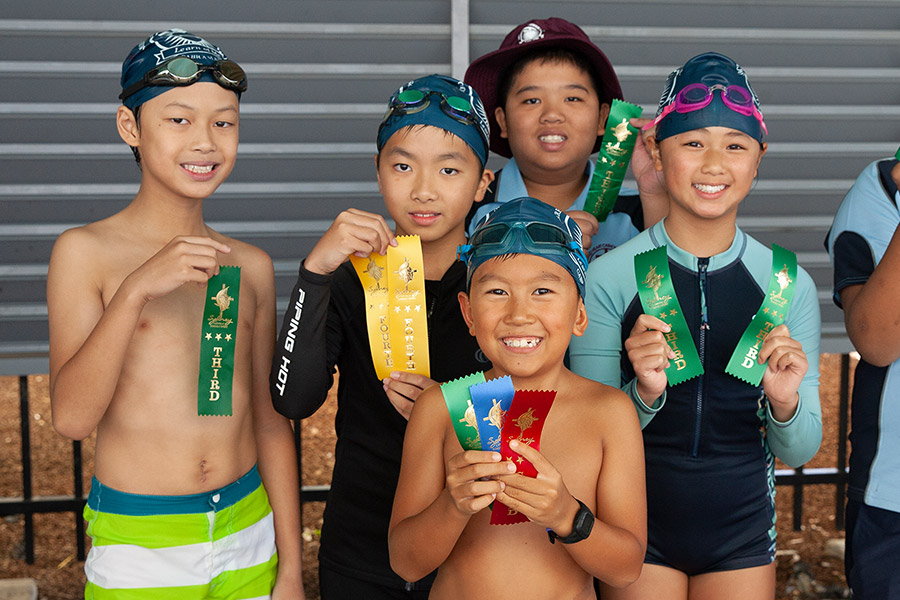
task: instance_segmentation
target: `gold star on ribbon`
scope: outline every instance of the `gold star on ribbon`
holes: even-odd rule
[[[218,341],[222,339],[222,335],[220,333],[216,333],[218,334],[215,334],[215,339]]]
[[[206,333],[205,335],[205,339],[207,340],[211,340],[212,338],[212,334],[210,333]]]
[[[227,341],[231,341],[232,337],[232,336],[230,333],[225,335],[225,340]]]

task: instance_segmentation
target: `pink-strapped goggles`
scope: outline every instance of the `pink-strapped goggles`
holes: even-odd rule
[[[725,86],[720,84],[709,86],[702,83],[695,83],[686,86],[678,92],[673,102],[665,106],[661,113],[652,121],[646,125],[642,129],[646,131],[651,129],[661,122],[671,112],[687,113],[703,109],[712,102],[714,92],[719,89],[721,100],[726,107],[742,115],[756,117],[766,134],[768,133],[764,120],[753,99],[753,94],[746,88],[736,85]]]

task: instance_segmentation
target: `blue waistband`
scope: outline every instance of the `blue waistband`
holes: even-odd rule
[[[93,476],[87,504],[93,510],[107,513],[136,516],[206,513],[223,509],[235,504],[261,486],[261,480],[256,464],[246,474],[232,483],[217,490],[189,495],[148,495],[127,493],[105,486]]]

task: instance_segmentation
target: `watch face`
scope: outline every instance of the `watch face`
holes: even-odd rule
[[[586,506],[582,504],[576,515],[575,521],[573,525],[573,534],[575,534],[581,539],[586,539],[591,533],[594,522],[594,517],[590,510]]]

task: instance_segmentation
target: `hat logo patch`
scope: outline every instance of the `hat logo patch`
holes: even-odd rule
[[[528,23],[520,32],[518,36],[518,43],[521,44],[542,39],[544,36],[544,32],[541,27],[534,23]]]

